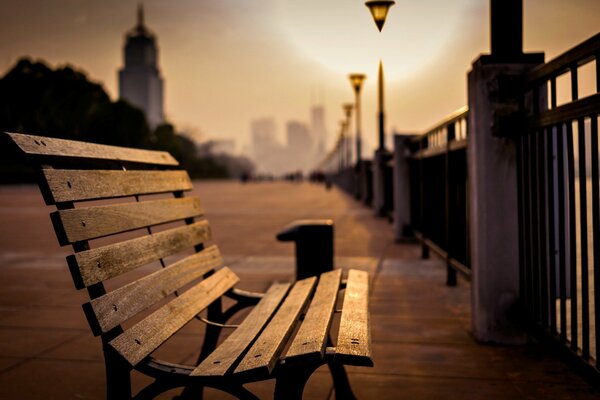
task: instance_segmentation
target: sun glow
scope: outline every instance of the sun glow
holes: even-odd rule
[[[458,0],[450,2],[434,1],[417,2],[397,1],[395,6],[390,9],[385,27],[380,33],[363,1],[333,0],[307,0],[296,2],[281,0],[279,4],[280,21],[283,31],[287,33],[290,41],[306,56],[329,69],[342,74],[352,71],[372,71],[380,59],[384,59],[386,78],[393,80],[409,77],[425,65],[434,61],[439,61],[438,54],[449,42],[455,30],[460,28],[461,15],[474,0]]]

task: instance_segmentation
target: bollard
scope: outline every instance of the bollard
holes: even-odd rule
[[[333,270],[334,245],[333,232],[333,221],[325,219],[323,220],[300,220],[294,221],[277,234],[278,241],[292,241],[296,243],[296,278],[301,279],[321,274],[321,273]]]

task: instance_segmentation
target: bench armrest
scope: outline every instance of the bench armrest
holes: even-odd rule
[[[295,242],[296,246],[296,279],[302,279],[312,276],[316,276],[324,272],[333,270],[334,260],[334,229],[333,220],[323,219],[321,220],[297,220],[288,225],[281,231],[276,236],[279,241],[288,241]]]

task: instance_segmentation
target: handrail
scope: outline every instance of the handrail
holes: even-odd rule
[[[538,82],[546,80],[559,75],[565,72],[574,66],[579,66],[584,64],[591,60],[596,54],[600,53],[600,32],[582,43],[558,56],[552,60],[546,63],[534,68],[526,75],[524,83],[530,86]]]
[[[433,126],[426,130],[421,134],[417,135],[410,140],[413,142],[417,142],[423,139],[423,137],[440,129],[465,117],[468,113],[468,106],[463,106],[440,121]]]

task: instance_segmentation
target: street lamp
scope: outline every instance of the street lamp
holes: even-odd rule
[[[356,132],[356,136],[355,140],[356,144],[356,163],[360,162],[361,158],[361,150],[362,146],[361,139],[361,116],[360,97],[360,93],[362,86],[363,81],[366,79],[366,75],[358,73],[354,73],[349,75],[350,81],[355,93],[355,98]]]
[[[365,4],[369,9],[373,17],[375,23],[380,32],[381,32],[387,16],[390,7],[396,3],[390,0],[375,0],[373,1],[367,1]],[[378,109],[379,131],[379,150],[384,150],[384,127],[385,123],[384,108],[383,72],[383,68],[382,61],[380,61],[378,75]]]
[[[369,9],[373,17],[374,21],[377,26],[380,33],[383,27],[390,7],[395,4],[395,1],[387,0],[375,0],[373,1],[367,1],[365,4]]]

